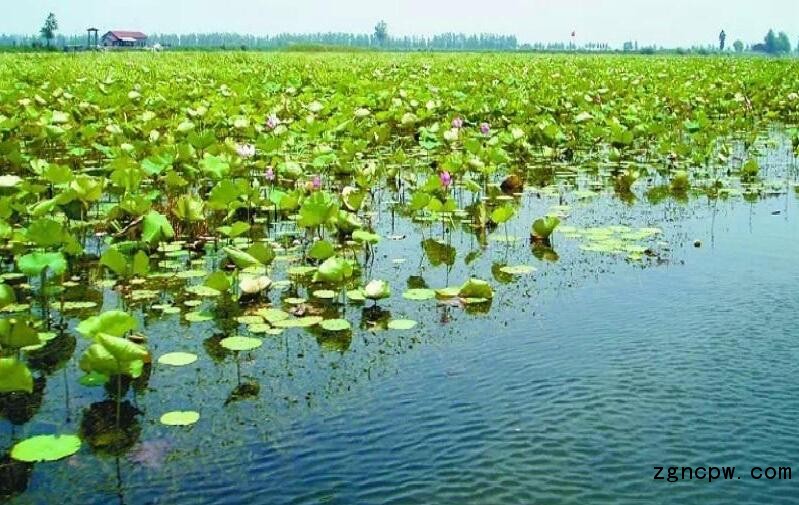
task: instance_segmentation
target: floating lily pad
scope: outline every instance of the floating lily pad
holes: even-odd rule
[[[264,323],[256,323],[254,324],[249,324],[247,328],[250,333],[257,334],[268,333],[271,329],[271,325]]]
[[[191,353],[181,352],[173,352],[162,355],[158,360],[158,363],[165,365],[173,366],[177,367],[189,365],[197,361],[198,357],[197,355]]]
[[[243,315],[245,316],[240,316],[235,319],[239,323],[248,325],[255,324],[263,323],[263,318],[258,315]]]
[[[316,290],[312,293],[315,298],[324,299],[331,299],[335,298],[337,295],[336,291],[321,289],[323,290]]]
[[[221,339],[220,344],[223,348],[237,352],[246,351],[250,351],[259,348],[263,344],[262,340],[250,337],[236,336]]]
[[[186,270],[176,273],[176,277],[186,279],[203,277],[207,275],[207,271],[196,269],[198,270]],[[176,251],[171,254],[167,254],[170,256],[188,254],[184,251]]]
[[[325,320],[319,323],[322,328],[327,331],[335,332],[344,331],[351,329],[351,325],[348,320],[342,319],[328,319],[330,320]]]
[[[97,307],[98,304],[96,302],[86,301],[71,301],[67,302],[64,302],[62,309],[65,311],[72,311],[89,309]]]
[[[518,265],[516,266],[505,266],[500,268],[499,270],[504,273],[511,275],[526,275],[535,272],[536,268],[531,266],[525,265]]]
[[[347,298],[352,301],[357,302],[362,302],[366,300],[365,294],[362,289],[355,289],[351,290],[348,290],[346,293]]]
[[[478,305],[486,303],[490,301],[488,298],[470,297],[466,297],[468,298],[462,298],[462,302],[466,305]]]
[[[189,322],[205,322],[213,320],[213,315],[207,312],[191,312],[184,315],[185,320]]]
[[[291,276],[304,276],[309,275],[317,270],[315,267],[303,266],[295,266],[287,269],[287,274]]]
[[[170,426],[187,426],[195,424],[200,418],[200,413],[193,411],[175,411],[166,413],[161,416],[160,421],[163,425]]]
[[[257,313],[260,317],[264,319],[271,324],[278,322],[289,318],[289,314],[282,310],[274,308],[266,308],[264,309],[260,309]]]
[[[324,318],[317,316],[307,316],[303,317],[294,319],[287,319],[275,322],[274,325],[277,328],[305,328],[313,326],[322,322]]]
[[[65,458],[74,454],[81,448],[81,441],[79,437],[74,435],[39,435],[20,442],[13,447],[11,451],[11,457],[16,460],[26,462],[32,462],[54,461]]]
[[[420,301],[429,300],[435,298],[436,294],[434,290],[430,289],[420,288],[416,288],[407,290],[403,294],[403,298],[410,300],[416,301]]]
[[[457,297],[460,291],[460,287],[447,287],[445,288],[435,289],[436,297],[442,299],[453,298]]]
[[[221,295],[221,291],[204,285],[198,285],[194,286],[186,287],[185,291],[196,295],[197,296],[205,298],[212,298],[217,297]]]
[[[299,305],[305,303],[307,300],[304,298],[292,297],[288,297],[290,298],[286,298],[282,301],[290,305]]]
[[[394,330],[408,330],[412,329],[417,326],[418,323],[416,321],[407,319],[397,319],[395,320],[391,320],[388,324],[388,328]]]

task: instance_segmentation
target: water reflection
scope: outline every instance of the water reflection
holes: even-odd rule
[[[34,464],[17,461],[11,458],[9,454],[3,454],[0,458],[0,501],[24,493],[27,489]]]
[[[41,407],[47,382],[45,376],[41,376],[33,378],[33,390],[31,393],[19,392],[4,393],[0,394],[0,417],[4,418],[14,425],[20,426],[31,420]]]
[[[110,399],[93,403],[83,411],[80,426],[80,435],[82,439],[89,447],[93,453],[102,456],[111,456],[116,457],[124,455],[138,442],[142,429],[140,416],[144,413],[132,405],[129,400],[118,402]]]

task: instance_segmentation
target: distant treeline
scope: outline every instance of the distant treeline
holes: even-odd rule
[[[267,50],[287,48],[291,46],[332,46],[394,50],[441,50],[445,51],[472,50],[501,51],[518,49],[518,41],[514,35],[445,33],[430,37],[420,36],[389,36],[382,40],[372,34],[332,33],[292,34],[280,34],[272,36],[259,36],[230,33],[191,33],[189,34],[148,34],[148,45],[159,44],[164,47],[185,48],[220,48],[237,49],[241,48]],[[43,45],[40,36],[10,35],[0,35],[0,46],[34,47]],[[88,43],[86,35],[56,35],[52,42],[54,47],[77,46],[84,46]]]
[[[615,48],[606,43],[598,42],[586,42],[578,45],[572,40],[567,42],[520,44],[515,35],[446,33],[430,36],[392,36],[377,29],[374,34],[332,33],[284,34],[260,36],[228,33],[150,34],[146,43],[150,46],[158,44],[165,48],[180,50],[241,50],[336,51],[384,50],[391,51],[514,51],[537,52],[617,52],[651,54],[658,53],[695,54],[708,54],[720,52],[720,47],[711,45],[687,48],[669,48],[650,46],[639,46],[637,42],[625,42],[621,48]],[[760,44],[745,45],[737,39],[731,47],[726,47],[726,52],[754,52],[772,54],[789,54],[792,48],[787,35],[782,32],[776,35],[772,29]],[[0,34],[0,51],[38,51],[47,49],[40,35],[12,35]],[[85,47],[88,41],[86,35],[70,35],[56,34],[51,41],[50,51],[71,47]]]

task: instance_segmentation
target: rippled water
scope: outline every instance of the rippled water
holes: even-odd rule
[[[799,437],[799,325],[799,228],[797,194],[791,186],[786,193],[747,204],[741,198],[624,204],[608,192],[585,200],[569,197],[573,224],[659,226],[665,231],[659,259],[640,264],[580,250],[578,241],[556,236],[557,262],[537,260],[526,244],[493,245],[467,266],[466,253],[482,250],[471,236],[457,232],[450,238],[459,251],[454,267],[433,266],[420,256],[421,227],[382,209],[378,226],[383,235],[404,235],[406,239],[381,243],[373,276],[391,279],[396,291],[412,276],[421,276],[431,287],[460,282],[470,271],[487,272],[495,262],[535,264],[539,271],[500,287],[488,314],[469,313],[461,308],[408,302],[395,297],[385,311],[421,321],[415,332],[356,331],[351,341],[333,341],[296,329],[268,339],[263,348],[239,358],[216,354],[214,322],[186,326],[178,317],[146,320],[153,355],[181,349],[201,355],[198,364],[176,370],[155,366],[146,390],[137,392],[129,409],[137,408],[128,449],[118,456],[93,453],[86,447],[69,461],[36,465],[23,475],[28,487],[12,503],[323,503],[340,504],[405,503],[798,503],[796,481],[754,481],[747,472],[751,466],[793,466],[798,473],[797,448]],[[102,411],[105,392],[79,386],[75,365],[48,376],[43,403],[31,421],[19,427],[0,420],[0,445],[4,448],[26,435],[63,430],[76,432],[87,417]],[[739,481],[654,482],[654,466],[738,465]],[[523,237],[530,219],[559,201],[529,193],[523,197],[523,215],[508,232]],[[156,421],[162,412],[186,408],[200,410],[202,421],[189,429],[167,429]],[[352,307],[351,321],[375,317]],[[104,292],[105,302],[113,307],[113,293]]]

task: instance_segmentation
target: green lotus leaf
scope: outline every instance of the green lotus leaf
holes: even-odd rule
[[[373,244],[377,244],[382,239],[379,235],[363,230],[357,230],[352,233],[353,240],[363,243]]]
[[[348,290],[346,293],[347,298],[352,301],[357,302],[363,302],[366,298],[363,289],[354,289],[352,290]]]
[[[27,275],[32,276],[37,276],[48,270],[56,275],[61,275],[67,270],[67,263],[63,254],[59,252],[46,253],[40,252],[32,252],[18,258],[17,263],[20,270]]]
[[[536,268],[526,265],[519,265],[515,266],[504,266],[499,269],[502,272],[511,275],[524,275],[529,274],[536,271]]]
[[[224,292],[228,291],[231,287],[231,282],[228,276],[223,272],[217,271],[219,272],[214,272],[208,276],[204,283],[204,286],[211,288],[220,292]]]
[[[95,343],[88,347],[80,359],[79,365],[82,370],[88,373],[95,372],[107,376],[126,375],[136,379],[141,373],[144,361],[150,356],[144,348],[126,339],[109,335],[99,334]]]
[[[257,260],[263,265],[269,265],[276,258],[276,254],[273,248],[268,244],[257,242],[248,248],[246,252],[251,256]]]
[[[329,241],[325,240],[319,240],[312,245],[307,254],[311,258],[319,260],[325,260],[329,258],[335,254],[335,250],[333,245]]]
[[[247,223],[238,221],[229,226],[222,226],[217,229],[225,236],[232,238],[238,237],[245,234],[250,230],[251,226]]]
[[[100,264],[108,268],[119,277],[127,277],[129,265],[128,264],[128,258],[114,247],[108,249],[101,255]]]
[[[479,298],[489,300],[493,298],[493,290],[487,281],[472,278],[462,285],[457,295],[462,298]]]
[[[324,261],[317,269],[314,279],[317,282],[322,282],[339,283],[353,276],[353,263],[338,256],[334,256]]]
[[[196,354],[181,352],[173,352],[162,355],[158,359],[158,363],[171,366],[179,367],[188,365],[197,361],[198,357]]]
[[[187,222],[197,222],[201,221],[205,218],[204,213],[204,203],[200,200],[190,195],[182,195],[175,203],[173,210],[173,214],[182,221]]]
[[[305,328],[313,326],[318,324],[322,322],[324,318],[317,316],[308,316],[294,319],[287,319],[274,322],[273,325],[276,328]]]
[[[442,299],[447,299],[454,298],[458,296],[461,288],[459,287],[447,287],[445,288],[435,289],[436,297]]]
[[[262,267],[263,265],[258,259],[247,253],[231,247],[226,247],[224,250],[230,260],[240,269],[251,267]]]
[[[205,322],[213,320],[214,318],[212,314],[207,312],[201,311],[203,312],[189,312],[184,315],[184,319],[189,322]]]
[[[417,326],[418,323],[416,321],[407,319],[397,319],[395,320],[391,320],[388,324],[388,328],[394,330],[408,330],[412,329]]]
[[[491,221],[496,224],[501,224],[506,222],[510,220],[515,214],[515,210],[509,205],[505,205],[497,208],[491,213]]]
[[[289,314],[279,309],[273,308],[265,308],[257,311],[257,314],[271,324],[273,324],[279,321],[284,320],[289,318]]]
[[[96,202],[102,198],[105,180],[89,176],[82,175],[77,177],[70,183],[69,187],[74,193],[77,199],[85,203]]]
[[[341,209],[338,213],[335,224],[339,231],[343,233],[352,233],[364,225],[355,213]]]
[[[142,224],[142,240],[152,245],[163,241],[172,239],[175,235],[174,230],[166,217],[155,211],[150,211],[145,217]]]
[[[304,200],[300,208],[297,224],[302,227],[310,228],[322,225],[326,223],[337,215],[339,209],[336,201],[327,191],[315,191],[309,197]]]
[[[328,319],[330,320],[325,320],[319,323],[322,328],[327,331],[334,332],[346,331],[351,329],[351,324],[345,319]]]
[[[26,319],[17,319],[13,320],[5,319],[0,319],[0,347],[15,349],[20,349],[41,344],[37,331],[29,324],[31,323]]]
[[[40,218],[30,223],[26,234],[28,240],[41,247],[48,247],[60,244],[63,240],[64,229],[61,223],[47,218]]]
[[[5,284],[0,284],[0,309],[8,305],[16,302],[16,296],[13,288]]]
[[[224,159],[220,157],[211,155],[207,155],[200,161],[200,168],[202,172],[217,180],[222,179],[228,175],[230,171],[230,164]]]
[[[343,188],[341,195],[342,202],[344,203],[348,210],[355,212],[361,209],[362,207],[367,193],[352,186],[347,186]]]
[[[325,299],[329,300],[334,298],[338,295],[335,291],[322,289],[320,290],[316,290],[312,292],[313,297],[320,299]]]
[[[173,411],[163,414],[160,418],[161,424],[168,426],[189,426],[194,424],[200,420],[200,413],[193,411]]]
[[[241,351],[250,351],[259,348],[263,343],[263,341],[259,339],[249,337],[237,336],[224,338],[220,341],[220,345],[224,348],[229,350],[238,352]]]
[[[120,337],[137,327],[137,321],[133,316],[121,311],[108,311],[96,316],[94,316],[80,322],[76,328],[78,332],[85,336],[93,339],[102,333],[113,336]]]
[[[11,451],[11,457],[16,460],[31,463],[49,461],[56,461],[71,456],[79,451],[81,446],[81,441],[79,437],[75,435],[39,435],[27,439],[16,444]]]
[[[410,300],[418,301],[429,300],[435,298],[436,294],[434,290],[431,289],[417,288],[406,290],[403,294],[403,298]]]
[[[22,392],[29,393],[33,393],[33,379],[30,371],[25,364],[13,358],[0,358],[0,393]]]
[[[560,219],[553,216],[548,216],[536,220],[533,224],[531,230],[531,235],[538,238],[543,239],[548,239],[560,223]]]
[[[145,276],[149,273],[150,269],[150,259],[148,255],[143,251],[139,251],[133,256],[132,267],[132,274],[140,276]]]

